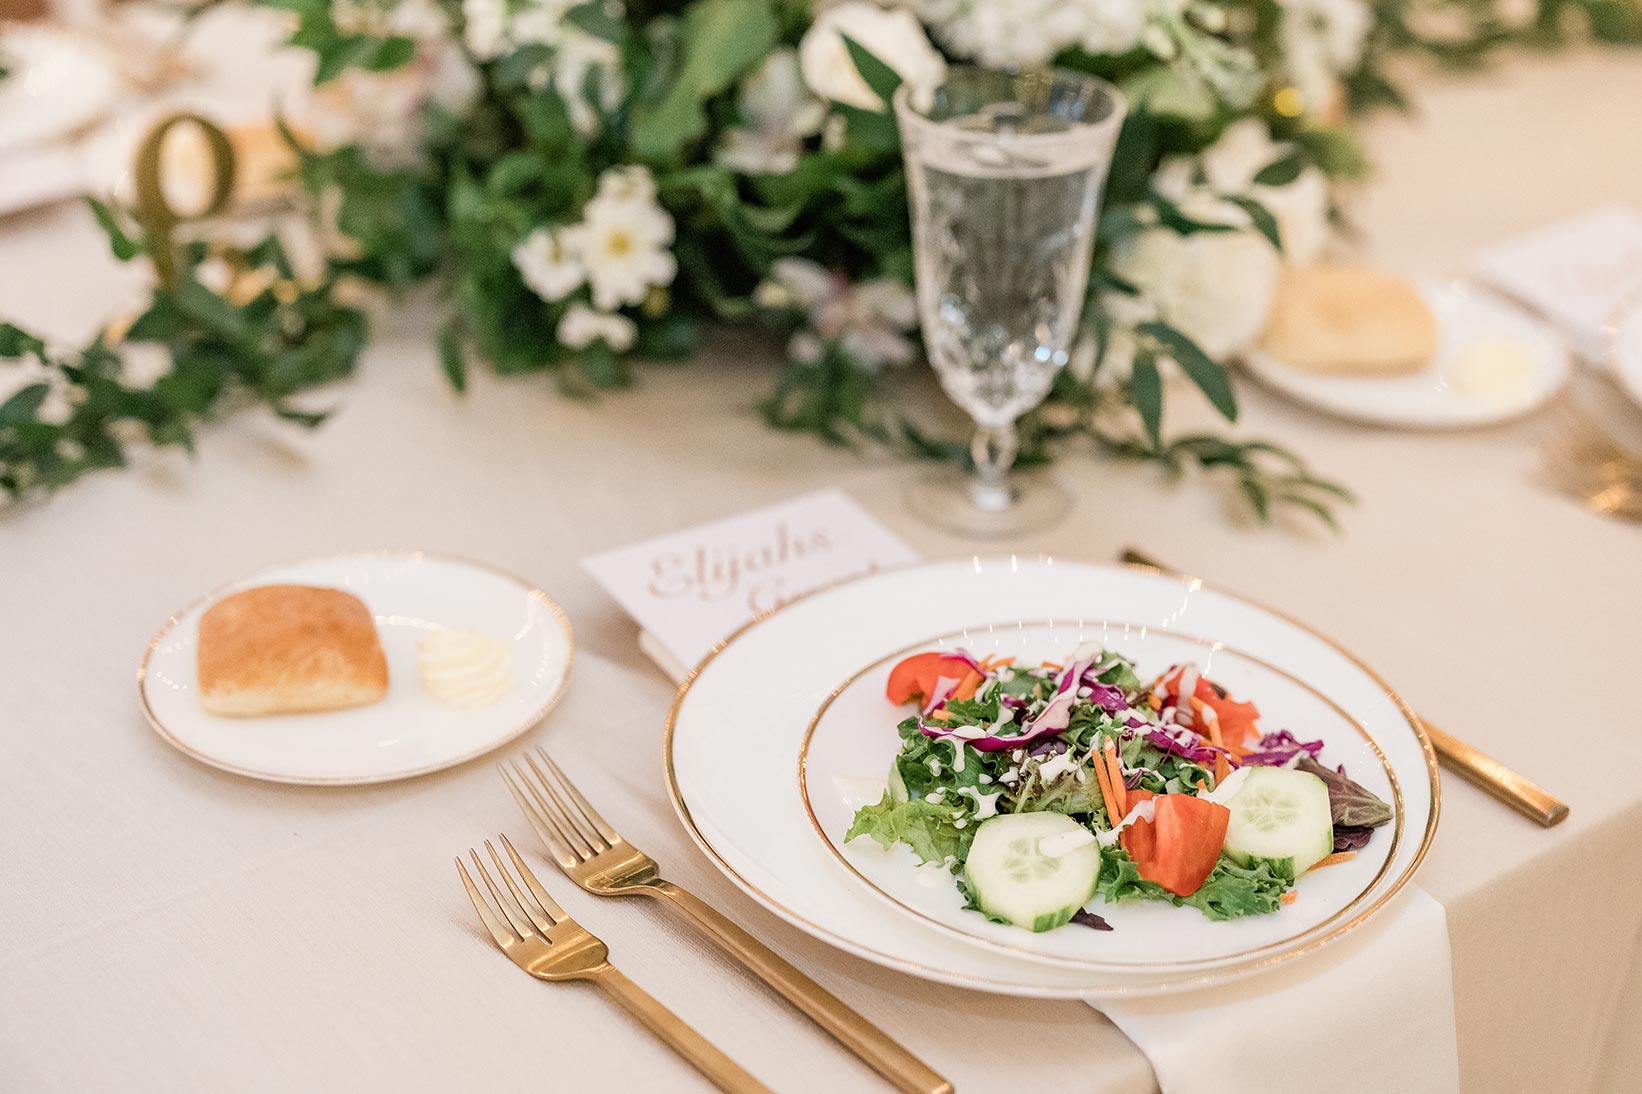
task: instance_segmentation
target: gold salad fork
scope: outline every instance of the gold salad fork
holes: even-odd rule
[[[539,748],[502,768],[503,777],[525,816],[566,876],[585,891],[600,896],[641,895],[660,899],[779,993],[892,1084],[908,1094],[951,1094],[952,1085],[911,1053],[742,928],[692,894],[661,877],[655,861],[623,839],[587,801],[543,749]]]
[[[515,964],[535,978],[546,981],[587,980],[596,985],[717,1086],[733,1094],[770,1094],[767,1088],[609,963],[607,945],[572,919],[543,888],[505,835],[499,837],[525,888],[521,888],[489,839],[484,844],[512,899],[503,895],[474,849],[468,852],[494,903],[485,900],[458,856],[455,863],[473,906],[497,945]]]

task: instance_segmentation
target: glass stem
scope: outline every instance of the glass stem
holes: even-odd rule
[[[1007,510],[1014,503],[1014,495],[1008,483],[1008,475],[1018,453],[1018,442],[1014,426],[1012,422],[999,426],[981,426],[972,439],[971,452],[975,473],[970,486],[971,498],[976,507],[984,511],[993,512]]]

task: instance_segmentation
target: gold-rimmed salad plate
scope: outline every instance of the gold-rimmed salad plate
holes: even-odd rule
[[[1194,581],[1125,567],[1007,558],[936,563],[865,577],[796,601],[741,630],[700,665],[681,689],[669,721],[667,770],[675,805],[695,840],[735,882],[766,906],[817,937],[885,965],[944,982],[1014,994],[1100,997],[1171,992],[1240,977],[1307,954],[1368,921],[1409,882],[1430,844],[1438,810],[1436,762],[1417,720],[1386,684],[1344,650],[1292,620]],[[1195,660],[1239,697],[1259,702],[1264,731],[1282,727],[1325,743],[1324,756],[1395,807],[1394,817],[1353,861],[1301,878],[1295,902],[1270,915],[1222,922],[1161,902],[1094,907],[1115,929],[1096,932],[1075,924],[1039,934],[992,921],[966,908],[948,873],[919,863],[903,845],[886,851],[865,837],[844,841],[854,810],[879,799],[899,738],[894,727],[909,712],[884,697],[887,671],[905,653],[945,647],[1049,662],[1090,641],[1133,658],[1143,675]]]

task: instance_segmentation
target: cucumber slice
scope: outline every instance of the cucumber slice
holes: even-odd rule
[[[1064,814],[1037,812],[1002,815],[985,820],[977,829],[965,865],[965,878],[979,908],[989,915],[1035,932],[1042,932],[1064,925],[1093,896],[1100,865],[1100,848],[1091,832]]]
[[[1316,775],[1293,769],[1262,767],[1240,769],[1235,789],[1223,802],[1232,811],[1223,851],[1240,865],[1248,866],[1252,859],[1291,860],[1295,878],[1333,851],[1333,825],[1327,787]]]

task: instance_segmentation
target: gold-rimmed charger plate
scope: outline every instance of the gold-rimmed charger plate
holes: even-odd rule
[[[477,562],[413,550],[351,553],[272,567],[215,590],[167,620],[148,643],[137,673],[138,698],[147,722],[159,737],[193,759],[243,776],[276,782],[319,785],[356,785],[410,778],[463,763],[515,739],[542,720],[564,695],[574,655],[574,635],[566,614],[544,591],[518,577]],[[346,710],[253,718],[226,718],[206,714],[197,702],[197,633],[199,616],[224,595],[251,587],[280,582],[341,588],[361,598],[373,615],[389,667],[389,694],[376,704]],[[442,627],[474,629],[510,642],[514,656],[514,684],[494,705],[476,711],[441,705],[423,690],[417,669],[417,642],[430,631]]]
[[[1347,652],[1289,619],[1196,582],[1140,569],[1044,559],[974,558],[879,573],[801,598],[751,623],[710,653],[680,689],[668,721],[667,762],[670,795],[690,835],[728,876],[762,904],[817,937],[881,964],[944,982],[1009,994],[1096,997],[1173,992],[1235,978],[1302,956],[1357,927],[1386,905],[1414,874],[1434,834],[1438,809],[1436,763],[1419,722],[1389,687]],[[824,701],[864,665],[935,635],[959,632],[979,619],[1043,620],[1052,617],[1064,623],[1086,620],[1215,636],[1309,683],[1373,733],[1400,779],[1405,832],[1383,874],[1349,913],[1258,954],[1199,968],[1149,964],[1117,969],[1067,967],[957,939],[895,906],[844,866],[816,832],[793,779],[807,728]]]

